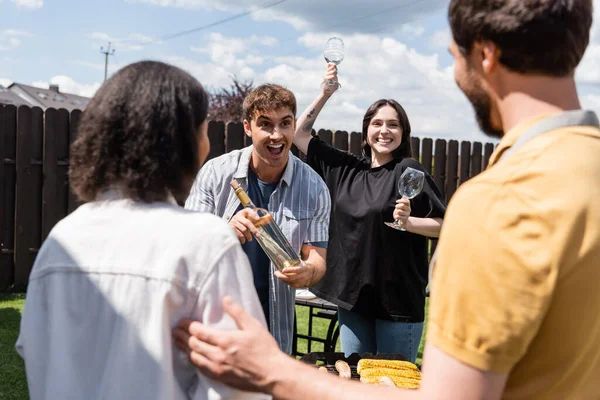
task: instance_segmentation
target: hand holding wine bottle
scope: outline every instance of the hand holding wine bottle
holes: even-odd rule
[[[255,225],[255,223],[259,221],[259,216],[255,210],[251,208],[244,208],[237,213],[229,220],[229,225],[234,229],[239,240],[241,244],[243,244],[248,241],[252,241],[253,235],[259,235],[259,232]]]
[[[294,288],[304,288],[312,286],[314,283],[315,268],[310,264],[306,264],[303,260],[299,265],[291,267],[287,267],[281,271],[276,271],[275,274],[276,277],[288,285]]]

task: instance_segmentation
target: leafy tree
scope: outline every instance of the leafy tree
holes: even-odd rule
[[[209,119],[228,122],[243,122],[243,102],[245,98],[253,88],[253,81],[241,81],[235,76],[231,76],[232,82],[229,88],[222,87],[218,89],[209,92],[210,104],[208,114]]]

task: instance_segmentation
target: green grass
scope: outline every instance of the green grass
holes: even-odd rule
[[[21,313],[23,309],[25,298],[25,294],[0,294],[0,400],[19,400],[28,398],[27,386],[23,361],[16,352],[14,346],[18,336]],[[296,306],[297,315],[298,333],[308,334],[308,307]],[[313,336],[325,338],[330,320],[313,317]],[[307,353],[307,340],[300,339],[298,345],[298,352]],[[323,344],[314,342],[311,346],[311,352],[323,352]],[[424,341],[422,338],[417,359],[417,364],[421,363]],[[335,351],[341,351],[339,339]],[[423,337],[425,337],[425,326]]]
[[[27,386],[23,361],[16,352],[14,347],[18,336],[20,324],[20,317],[23,309],[25,296],[24,294],[0,294],[0,400],[19,400],[28,398]]]

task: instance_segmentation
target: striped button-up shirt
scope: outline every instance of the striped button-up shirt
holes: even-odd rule
[[[328,234],[331,203],[329,191],[320,176],[299,159],[290,153],[289,160],[281,180],[269,200],[268,209],[295,251],[300,253],[303,244],[307,244],[328,241]],[[230,185],[231,179],[236,179],[242,188],[247,189],[248,170],[252,151],[252,145],[243,149],[230,152],[207,162],[199,172],[185,205],[189,209],[215,214],[229,220],[240,206],[240,202]],[[269,301],[269,314],[271,332],[282,350],[290,354],[292,350],[295,306],[295,289],[278,280],[274,275],[276,267],[270,262]]]

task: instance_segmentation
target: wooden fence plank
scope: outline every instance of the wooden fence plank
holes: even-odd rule
[[[15,285],[22,285],[27,284],[30,271],[41,242],[42,171],[43,141],[43,112],[40,108],[19,107],[17,114],[17,147],[16,168],[17,180],[15,222],[16,229],[15,236],[16,241],[15,248]]]
[[[236,150],[242,149],[245,145],[245,134],[243,124],[239,122],[229,122],[226,127],[226,151],[229,152]]]
[[[333,146],[338,149],[345,151],[348,151],[348,133],[345,131],[343,131],[337,130],[333,136]]]
[[[350,137],[350,152],[358,156],[362,155],[362,133],[360,132],[351,132]]]
[[[16,147],[17,125],[17,108],[11,104],[6,106],[0,106],[0,291],[4,290],[14,283],[14,226],[15,204],[16,174]]]
[[[443,196],[446,196],[445,182],[446,176],[446,140],[441,139],[437,139],[435,143],[435,154],[433,170],[433,177],[436,184],[442,193]]]
[[[432,169],[433,147],[433,142],[431,138],[426,138],[422,140],[421,163],[424,167],[427,172],[431,175],[432,173]]]
[[[446,191],[446,195],[447,201],[450,201],[457,188],[458,184],[458,163],[459,159],[458,150],[458,141],[454,140],[450,140],[448,145],[447,168]]]
[[[45,111],[44,132],[43,182],[42,199],[42,242],[44,241],[56,223],[67,215],[68,203],[68,181],[67,177],[69,145],[69,138],[65,133],[69,132],[69,113],[66,109],[57,110],[50,108]]]
[[[459,175],[460,183],[461,184],[467,181],[470,177],[470,161],[471,147],[471,143],[466,141],[461,141],[460,165],[460,171]]]
[[[225,153],[225,124],[220,121],[209,121],[208,130],[208,136],[210,143],[210,151],[207,157],[206,161],[219,156]]]
[[[332,145],[332,132],[333,131],[329,130],[320,129],[318,132],[318,136],[326,143],[330,145]]]
[[[473,145],[471,155],[471,160],[470,177],[474,177],[480,173],[482,169],[482,142],[474,142]]]
[[[420,139],[417,137],[411,137],[411,149],[412,157],[416,160],[420,162]]]
[[[494,150],[494,144],[492,143],[486,143],[484,147],[483,169],[484,170],[486,169],[489,163],[489,159]]]
[[[73,110],[70,115],[69,130],[69,158],[71,153],[70,151],[70,147],[73,143],[77,137],[78,128],[82,113],[81,110]],[[69,183],[68,209],[69,214],[81,205],[81,203],[73,192]]]
[[[59,189],[57,193],[57,203],[59,204],[58,213],[56,214],[57,222],[69,214],[68,206],[70,193],[68,173],[69,169],[70,141],[70,135],[66,135],[62,132],[70,132],[70,118],[69,111],[65,109],[60,109],[58,113],[61,133],[57,136],[56,140],[58,169],[59,176],[57,180],[58,181]]]

